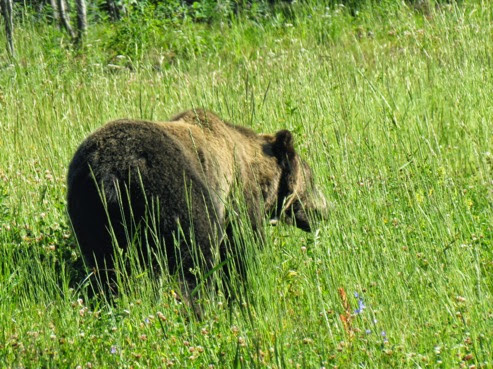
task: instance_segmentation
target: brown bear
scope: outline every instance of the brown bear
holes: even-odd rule
[[[70,164],[68,172],[68,213],[83,255],[90,264],[112,269],[115,241],[125,251],[132,236],[128,233],[141,233],[142,243],[159,238],[158,244],[164,245],[170,270],[175,272],[180,265],[189,288],[197,285],[190,269],[196,266],[188,244],[194,242],[200,251],[206,268],[212,268],[214,247],[221,248],[228,236],[228,227],[237,212],[230,205],[233,197],[240,194],[251,226],[255,232],[260,233],[263,220],[267,215],[276,220],[280,217],[308,232],[312,227],[310,220],[325,213],[326,201],[314,185],[311,170],[295,151],[292,134],[287,130],[282,130],[273,135],[255,133],[249,129],[227,123],[211,112],[200,110],[190,110],[177,115],[168,122],[157,122],[130,120],[119,120],[108,123],[93,133],[80,145]],[[142,238],[142,229],[151,223],[157,228],[153,237]],[[157,222],[148,214],[151,208],[157,216]],[[156,242],[152,243],[151,248],[156,248]]]

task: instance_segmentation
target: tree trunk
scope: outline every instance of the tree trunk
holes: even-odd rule
[[[86,5],[85,0],[76,0],[77,18],[77,34],[75,39],[75,43],[76,45],[80,45],[81,44],[87,28]]]
[[[70,24],[66,11],[66,5],[65,0],[57,0],[58,12],[61,24],[66,30],[69,34],[72,39],[75,39],[75,34]]]
[[[53,19],[55,20],[56,24],[59,24],[59,14],[57,2],[56,0],[50,0],[50,4],[52,8],[53,12]]]
[[[115,1],[116,0],[107,0],[106,3],[106,7],[112,21],[116,21],[120,19],[121,15],[120,14],[120,10]]]
[[[13,32],[12,9],[12,0],[1,0],[2,15],[4,19],[7,44],[7,49],[10,55],[14,56],[15,52],[13,42]]]

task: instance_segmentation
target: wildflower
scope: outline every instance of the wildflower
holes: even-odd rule
[[[117,353],[117,349],[116,346],[111,346],[110,352],[111,354],[115,354]]]
[[[356,314],[359,314],[363,312],[363,311],[366,307],[362,298],[356,291],[354,294],[354,295],[358,300],[358,308],[354,310],[355,315]]]
[[[358,302],[358,307],[355,311],[356,314],[360,314],[366,307],[364,304],[363,300],[361,299],[359,299]]]
[[[384,343],[387,343],[388,341],[388,339],[385,331],[382,331],[381,334],[383,338]]]
[[[37,338],[39,337],[39,332],[35,331],[29,331],[28,330],[27,335],[32,337]]]
[[[88,308],[86,307],[84,307],[79,310],[79,314],[82,318],[85,315],[88,310]]]
[[[54,181],[54,177],[52,173],[51,174],[49,170],[46,170],[45,173],[45,180],[46,178],[49,182],[53,182]]]
[[[239,336],[241,337],[238,337],[238,343],[240,347],[246,347],[246,341],[243,337]]]

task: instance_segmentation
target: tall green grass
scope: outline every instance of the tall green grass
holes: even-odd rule
[[[12,62],[4,51],[0,59],[0,367],[283,367],[491,367],[493,319],[493,235],[492,72],[492,14],[488,2],[441,5],[424,14],[404,4],[388,2],[383,5],[364,8],[353,18],[343,7],[295,4],[292,16],[259,21],[245,19],[209,25],[184,22],[144,41],[138,54],[117,56],[109,47],[116,31],[100,25],[91,28],[85,49],[75,53],[59,31],[40,24],[21,24],[15,33],[18,59]],[[229,303],[214,287],[201,295],[202,319],[198,319],[178,297],[177,285],[136,274],[131,277],[135,290],[112,301],[88,297],[86,277],[65,213],[65,176],[69,160],[84,137],[108,120],[123,117],[161,120],[190,107],[206,107],[233,122],[267,133],[286,127],[295,133],[298,151],[312,164],[318,182],[331,204],[330,217],[310,236],[287,226],[267,227],[266,245],[249,244],[247,292]]]

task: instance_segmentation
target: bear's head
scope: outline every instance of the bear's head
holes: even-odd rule
[[[296,152],[294,146],[294,141],[292,133],[287,130],[281,130],[274,135],[272,143],[272,153],[276,158],[281,170],[281,175],[278,192],[277,201],[274,217],[284,219],[286,222],[295,224],[299,228],[305,231],[311,231],[313,227],[312,221],[326,218],[327,214],[327,202],[321,191],[316,187],[311,169],[308,165]]]

